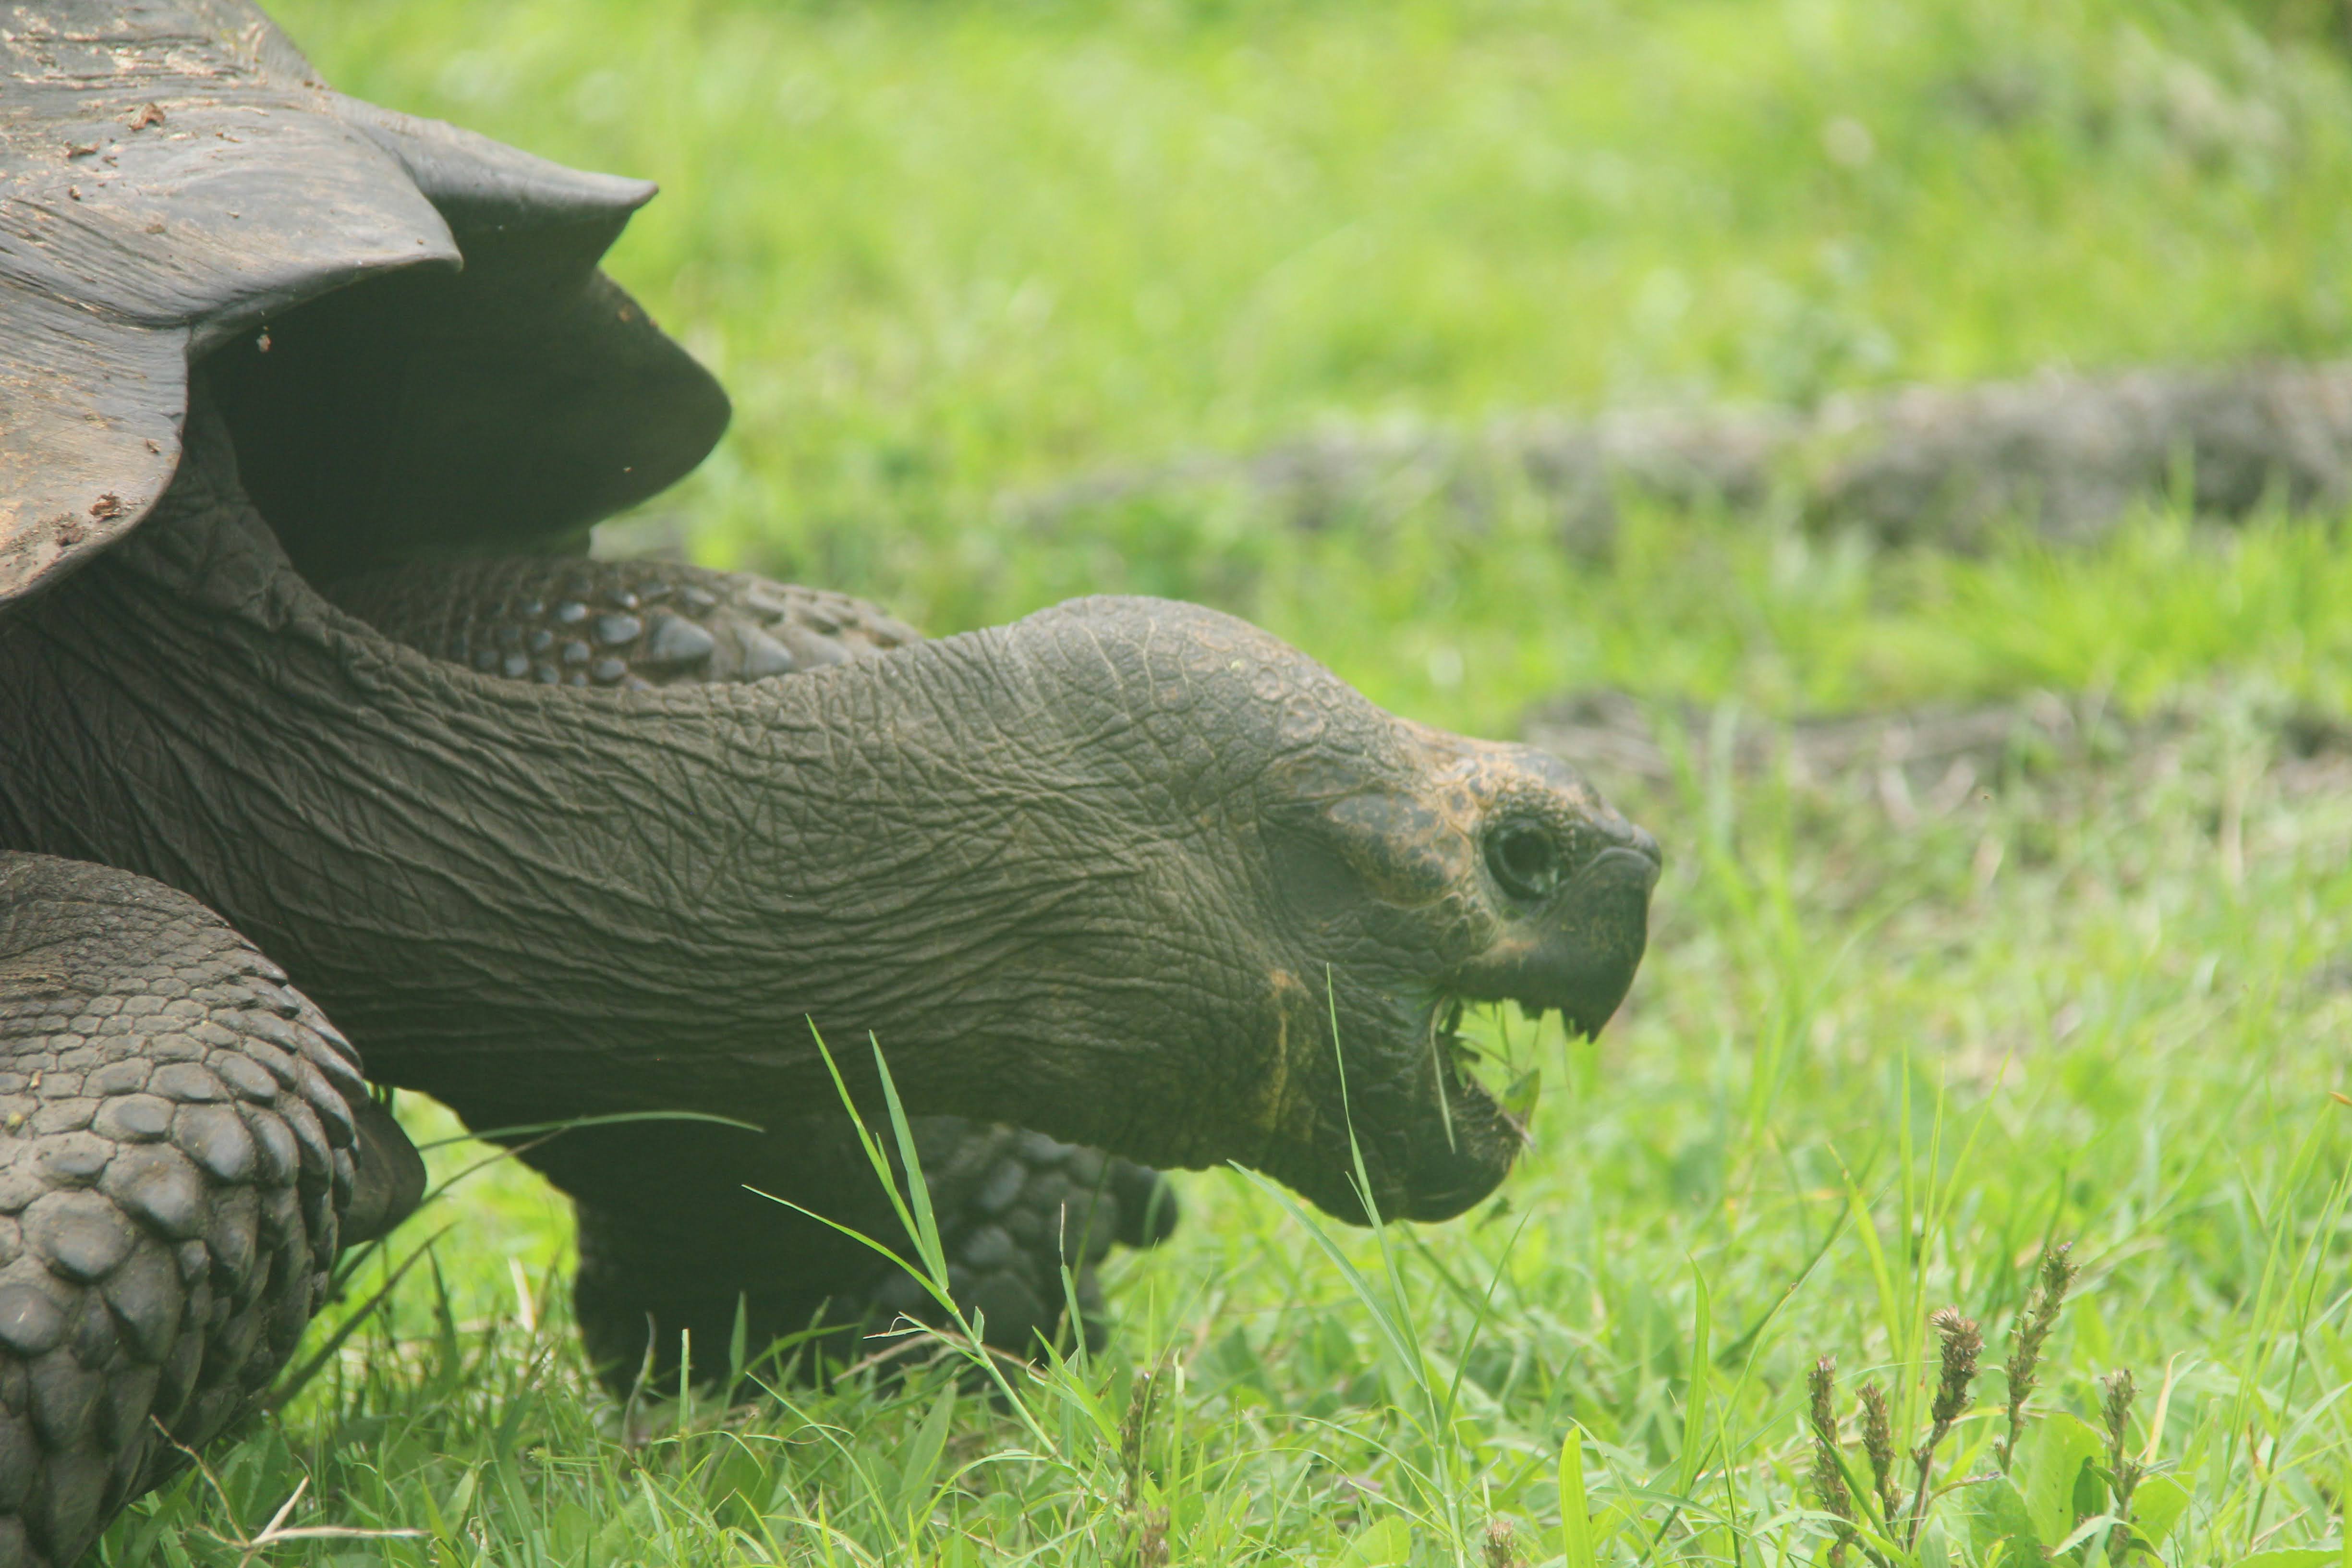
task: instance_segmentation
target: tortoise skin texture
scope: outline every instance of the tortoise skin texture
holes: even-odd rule
[[[617,1394],[642,1377],[654,1387],[674,1387],[683,1345],[697,1346],[702,1380],[720,1374],[740,1309],[749,1352],[824,1329],[820,1348],[836,1362],[854,1352],[861,1331],[873,1353],[887,1352],[889,1325],[901,1317],[943,1326],[946,1315],[919,1282],[856,1242],[773,1200],[784,1198],[909,1255],[895,1213],[844,1118],[779,1128],[761,1139],[710,1124],[574,1131],[551,1152],[524,1152],[558,1181],[594,1188],[588,1171],[651,1162],[671,1173],[659,1188],[578,1197],[575,1310],[593,1366]],[[871,604],[845,595],[676,563],[529,559],[395,568],[330,587],[328,596],[387,635],[431,655],[509,679],[607,688],[760,679],[829,667],[915,643],[920,634]],[[1097,1267],[1115,1244],[1149,1247],[1171,1235],[1179,1215],[1174,1190],[1151,1168],[1031,1131],[955,1117],[917,1117],[911,1125],[949,1264],[950,1292],[992,1347],[1021,1356],[1053,1340],[1066,1319],[1065,1263],[1086,1343],[1099,1351],[1108,1334]]]
[[[190,1447],[215,1437],[247,1409],[292,1352],[323,1292],[341,1237],[336,1214],[352,1201],[355,1130],[349,1105],[365,1098],[352,1048],[274,964],[194,900],[130,874],[39,856],[0,858],[0,1564],[65,1564],[78,1558],[120,1506],[177,1466],[156,1425]]]
[[[490,675],[556,684],[636,689],[674,684],[751,680],[828,667],[914,643],[919,634],[874,605],[842,594],[780,584],[754,576],[656,562],[593,562],[535,558],[456,565],[435,563],[371,574],[329,587],[330,597],[379,629],[423,651]]]

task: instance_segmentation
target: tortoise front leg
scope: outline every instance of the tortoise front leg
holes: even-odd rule
[[[423,1169],[394,1127],[367,1101],[352,1049],[276,967],[207,909],[159,884],[108,868],[31,855],[0,853],[0,1564],[70,1564],[121,1507],[177,1468],[173,1447],[207,1443],[249,1408],[289,1357],[325,1289],[339,1240],[385,1226],[415,1202]],[[355,1106],[368,1121],[371,1176],[355,1201]]]
[[[707,1384],[726,1375],[740,1304],[749,1360],[811,1329],[823,1331],[796,1363],[804,1373],[890,1347],[889,1331],[902,1317],[938,1325],[947,1317],[919,1282],[863,1245],[783,1202],[820,1214],[914,1260],[917,1253],[849,1127],[836,1119],[753,1136],[696,1123],[635,1123],[625,1143],[602,1128],[569,1134],[526,1156],[574,1194],[580,1234],[574,1307],[593,1366],[616,1394],[645,1374],[656,1390],[675,1389],[685,1344],[691,1346],[694,1381]],[[1033,1132],[939,1116],[912,1122],[956,1305],[992,1348],[1026,1358],[1063,1330],[1068,1295],[1061,1272],[1068,1265],[1086,1342],[1099,1350],[1106,1331],[1096,1269],[1114,1245],[1153,1246],[1174,1227],[1176,1195],[1157,1172]]]

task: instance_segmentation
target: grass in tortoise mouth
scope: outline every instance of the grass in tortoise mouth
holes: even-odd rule
[[[1451,1148],[1454,1142],[1453,1109],[1472,1083],[1499,1106],[1524,1144],[1529,1138],[1529,1129],[1540,1088],[1540,1068],[1532,1062],[1534,1044],[1541,1030],[1542,1012],[1519,1009],[1530,1025],[1521,1041],[1514,1041],[1506,1002],[1485,1003],[1449,994],[1440,996],[1432,1007],[1428,1027],[1432,1071]],[[1489,1024],[1482,1032],[1484,1046],[1463,1037],[1463,1024],[1474,1011]]]

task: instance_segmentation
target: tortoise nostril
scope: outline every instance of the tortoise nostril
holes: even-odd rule
[[[1561,876],[1560,854],[1550,834],[1538,826],[1524,823],[1505,825],[1490,834],[1486,845],[1486,858],[1490,870],[1501,885],[1515,896],[1529,899],[1544,898],[1557,887]]]

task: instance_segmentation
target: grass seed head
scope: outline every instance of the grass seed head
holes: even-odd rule
[[[1883,1390],[1874,1383],[1864,1384],[1860,1393],[1864,1410],[1863,1442],[1871,1468],[1882,1518],[1891,1524],[1895,1517],[1899,1502],[1895,1476],[1896,1454],[1888,1404]]]
[[[1496,1519],[1489,1521],[1484,1535],[1484,1562],[1486,1568],[1525,1568],[1526,1561],[1517,1548],[1516,1529],[1507,1519]]]
[[[1854,1506],[1839,1461],[1840,1447],[1834,1407],[1836,1362],[1833,1356],[1821,1357],[1808,1373],[1809,1405],[1808,1415],[1813,1441],[1813,1461],[1810,1478],[1821,1507],[1841,1521],[1828,1556],[1832,1568],[1843,1563],[1848,1543],[1853,1539]]]
[[[1931,1426],[1925,1439],[1911,1454],[1917,1475],[1906,1520],[1906,1546],[1916,1546],[1926,1516],[1935,1453],[1954,1422],[1969,1405],[1971,1390],[1983,1344],[1978,1322],[1948,1306],[1931,1315],[1929,1322],[1940,1340],[1940,1368],[1936,1395],[1930,1410]]]
[[[1948,1307],[1935,1313],[1929,1321],[1941,1341],[1940,1369],[1937,1394],[1930,1414],[1938,1436],[1970,1405],[1970,1394],[1982,1348],[1982,1337],[1977,1321]]]
[[[2008,1432],[1999,1449],[1999,1462],[2005,1472],[2023,1431],[2026,1404],[2038,1382],[2038,1371],[2047,1341],[2067,1295],[2080,1272],[2067,1242],[2052,1247],[2043,1253],[2037,1269],[2037,1279],[2012,1326],[2011,1351],[2005,1364]]]
[[[1136,1542],[1134,1560],[1135,1568],[1166,1568],[1170,1562],[1170,1547],[1168,1538],[1170,1513],[1166,1507],[1150,1510],[1141,1517]]]
[[[2034,1384],[2043,1347],[2080,1268],[2071,1260],[2071,1243],[2061,1243],[2044,1253],[2038,1268],[2038,1279],[2013,1326],[2011,1353],[2006,1365],[2012,1405],[2020,1405]]]
[[[1809,1404],[1809,1420],[1817,1440],[1832,1444],[1837,1441],[1834,1397],[1836,1362],[1834,1356],[1823,1356],[1818,1360],[1808,1374]]]
[[[2038,1283],[2042,1293],[2048,1302],[2048,1310],[2053,1316],[2079,1274],[2081,1268],[2071,1258],[2072,1241],[2058,1244],[2045,1251],[2041,1262]]]
[[[2136,1397],[2136,1381],[2129,1369],[2120,1369],[2101,1380],[2105,1394],[2102,1406],[2102,1416],[2114,1449],[2119,1453],[2126,1446],[2131,1412]]]
[[[2116,1527],[2109,1552],[2110,1562],[2123,1563],[2133,1542],[2131,1521],[2133,1495],[2145,1468],[2129,1456],[2128,1443],[2133,1405],[2136,1398],[2136,1382],[2129,1369],[2120,1369],[2101,1380],[2105,1394],[2101,1412],[2109,1440],[2109,1483],[2114,1512],[2122,1522]]]
[[[2127,1369],[2120,1369],[2100,1381],[2105,1391],[2101,1412],[2109,1440],[2109,1460],[2117,1513],[2128,1519],[2131,1495],[2146,1468],[2130,1457],[2130,1428],[2137,1391],[2134,1374]]]

